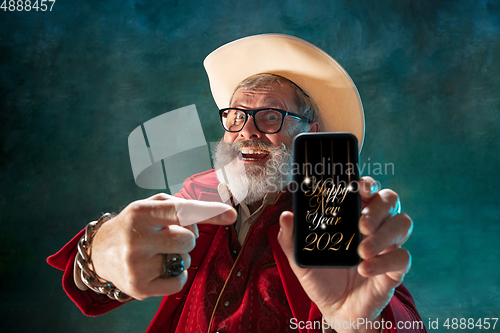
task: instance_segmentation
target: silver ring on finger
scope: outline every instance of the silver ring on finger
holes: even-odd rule
[[[160,277],[165,279],[178,276],[179,275],[184,271],[184,263],[182,257],[178,254],[163,254],[163,268]]]

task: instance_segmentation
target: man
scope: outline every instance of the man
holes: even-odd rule
[[[354,133],[362,146],[364,134],[363,113],[357,90],[347,74],[333,59],[311,44],[294,37],[273,34],[248,37],[228,44],[213,52],[205,61],[214,97],[219,107],[225,134],[214,155],[217,172],[211,170],[185,180],[183,189],[174,197],[164,194],[131,203],[120,214],[103,224],[93,238],[86,238],[83,244],[91,248],[91,258],[84,262],[103,280],[136,299],[167,295],[149,328],[149,332],[279,332],[285,331],[318,332],[332,328],[317,324],[322,320],[340,332],[396,332],[397,322],[411,322],[420,320],[409,291],[400,285],[410,266],[410,255],[400,246],[411,236],[412,220],[400,212],[399,198],[392,190],[378,190],[376,181],[364,176],[359,185],[364,207],[358,228],[365,237],[357,249],[364,261],[355,269],[306,269],[298,267],[293,259],[291,193],[286,189],[287,175],[280,166],[290,164],[290,148],[294,136],[303,131],[344,131]],[[83,231],[48,261],[64,271],[63,285],[67,293],[86,315],[98,315],[123,304],[87,289],[88,283],[82,283],[75,259],[77,242],[83,235]],[[181,258],[187,271],[174,270]],[[279,126],[266,124],[265,119],[274,119]],[[426,332],[423,326],[412,331]],[[358,325],[362,319],[371,324]],[[269,107],[278,112],[269,113]]]

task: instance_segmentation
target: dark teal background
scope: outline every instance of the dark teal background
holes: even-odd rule
[[[321,47],[343,65],[357,84],[366,113],[366,139],[360,162],[394,163],[394,174],[384,175],[370,174],[400,194],[403,210],[413,218],[416,229],[406,245],[413,255],[413,266],[405,281],[425,322],[439,318],[441,327],[446,318],[469,318],[500,317],[499,175],[500,85],[500,2],[491,0],[449,1],[216,1],[83,1],[57,0],[51,12],[0,12],[0,247],[1,311],[0,330],[8,332],[144,332],[161,299],[134,302],[98,318],[85,318],[65,295],[60,284],[62,273],[48,266],[44,261],[90,221],[107,211],[119,211],[130,202],[156,193],[135,186],[128,153],[127,138],[133,129],[153,117],[190,104],[196,103],[207,141],[216,141],[223,135],[202,63],[205,56],[220,45],[241,37],[259,33],[276,32],[294,35]]]

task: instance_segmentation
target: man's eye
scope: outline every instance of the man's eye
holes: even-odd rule
[[[236,115],[236,119],[242,120],[245,119],[245,115],[244,113],[240,113]]]
[[[277,121],[281,119],[281,114],[280,114],[276,112],[271,111],[269,112],[263,112],[262,116],[263,120],[268,121]]]

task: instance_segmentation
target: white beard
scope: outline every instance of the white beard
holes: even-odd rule
[[[220,182],[227,185],[237,202],[242,202],[246,204],[250,204],[263,199],[267,193],[279,191],[286,187],[291,180],[291,150],[283,144],[278,147],[268,143],[255,140],[249,140],[247,141],[239,141],[231,144],[221,141],[216,145],[213,157],[217,177]],[[238,157],[240,149],[245,147],[250,147],[263,149],[269,151],[269,158],[265,163],[252,165],[243,163]]]

